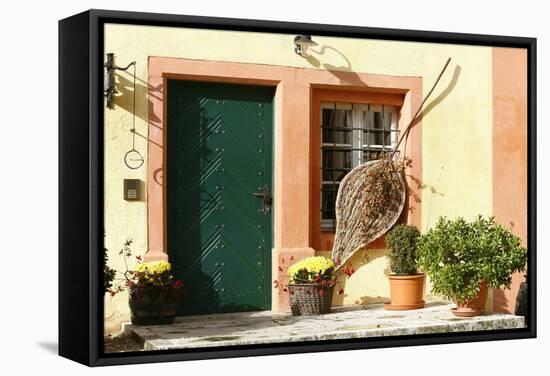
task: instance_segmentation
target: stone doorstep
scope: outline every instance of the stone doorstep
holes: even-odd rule
[[[315,316],[293,316],[288,313],[266,311],[177,317],[173,325],[139,326],[127,324],[123,328],[124,333],[131,336],[144,346],[144,350],[158,350],[277,343],[375,337],[474,331],[525,328],[525,317],[508,314],[493,313],[471,318],[456,318],[450,311],[454,304],[438,302],[429,302],[424,309],[405,311],[385,311],[382,304],[373,304],[366,306],[352,306],[334,307],[330,314]]]

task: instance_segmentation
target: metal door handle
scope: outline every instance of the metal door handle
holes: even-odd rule
[[[254,197],[259,198],[263,200],[263,207],[258,210],[264,215],[268,214],[270,211],[272,203],[272,197],[270,193],[270,189],[268,185],[266,184],[261,188],[262,192],[254,192],[252,193]]]

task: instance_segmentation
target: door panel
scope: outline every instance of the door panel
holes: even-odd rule
[[[272,162],[273,88],[168,80],[167,133],[167,180],[168,251],[176,277],[184,281],[186,294],[177,311],[181,315],[260,310],[269,309],[271,304],[271,279],[272,213],[264,215],[259,211],[264,202],[252,195],[266,185],[272,188]]]

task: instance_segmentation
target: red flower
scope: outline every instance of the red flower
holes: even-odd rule
[[[355,269],[348,265],[345,269],[344,272],[346,275],[350,276],[355,273]]]
[[[183,287],[183,283],[182,281],[178,279],[173,282],[173,287],[175,288],[179,288]]]

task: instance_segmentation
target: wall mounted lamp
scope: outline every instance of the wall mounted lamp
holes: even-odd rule
[[[134,61],[130,63],[125,67],[119,67],[115,65],[114,58],[114,53],[107,53],[107,60],[104,66],[106,70],[104,80],[104,95],[106,98],[106,104],[108,108],[113,108],[113,104],[114,94],[119,92],[116,90],[115,79],[115,71],[118,70],[124,71],[128,70],[131,66],[135,66],[136,62]]]
[[[136,61],[131,62],[125,67],[118,67],[114,61],[114,53],[107,53],[107,60],[104,65],[106,71],[104,79],[104,95],[106,99],[106,105],[109,109],[114,107],[114,94],[117,93],[115,82],[115,70],[126,71],[133,65],[133,86],[132,111],[133,115],[132,122],[132,127],[130,131],[132,134],[132,148],[124,155],[124,162],[128,168],[134,170],[140,168],[144,162],[143,156],[136,149],[135,141],[136,127],[135,128],[136,120]]]
[[[294,49],[295,53],[303,57],[305,57],[309,56],[308,53],[308,48],[313,46],[317,46],[318,44],[311,39],[311,35],[299,35],[294,38],[295,49],[294,47]]]

